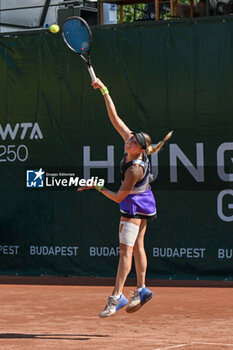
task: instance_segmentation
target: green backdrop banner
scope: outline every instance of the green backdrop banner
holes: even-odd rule
[[[151,157],[154,179],[151,185],[157,201],[158,218],[149,224],[145,241],[148,258],[148,277],[190,279],[232,279],[233,273],[233,99],[233,19],[219,19],[162,23],[149,22],[115,26],[93,27],[92,63],[97,74],[109,88],[120,116],[132,130],[143,130],[151,135],[153,142],[157,143],[169,130],[174,130],[174,136],[159,154]],[[92,177],[97,181],[104,179],[107,187],[116,191],[119,185],[119,164],[123,150],[123,142],[109,122],[102,95],[92,88],[88,72],[82,60],[65,46],[60,33],[55,35],[45,31],[0,36],[0,263],[0,274],[38,275],[42,274],[69,275],[115,276],[119,252],[118,243],[119,209],[117,205],[95,191],[76,193],[77,184]]]

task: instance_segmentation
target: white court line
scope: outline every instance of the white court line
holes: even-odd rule
[[[211,345],[224,346],[231,346],[233,350],[233,344],[219,343],[205,342],[195,342],[191,344],[207,345]]]
[[[181,344],[169,346],[170,347],[160,348],[156,348],[153,350],[167,350],[176,348],[180,348],[182,347],[194,345],[194,344],[199,345],[208,345],[225,346],[231,346],[233,350],[233,344],[219,343],[200,342],[193,342],[191,343]]]
[[[188,343],[184,344],[175,345],[163,348],[156,348],[153,350],[167,350],[176,348],[183,347],[188,345],[192,345],[194,343],[189,344],[191,343],[187,344]]]

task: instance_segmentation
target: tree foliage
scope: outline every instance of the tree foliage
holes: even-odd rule
[[[136,20],[142,19],[143,15],[143,11],[145,7],[145,4],[137,4],[135,5],[124,5],[123,8],[123,22],[132,22]],[[117,16],[118,24],[120,21],[120,6],[118,6],[117,12]]]

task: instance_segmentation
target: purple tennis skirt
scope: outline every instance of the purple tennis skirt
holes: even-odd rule
[[[125,217],[140,218],[152,219],[156,217],[156,204],[155,199],[150,187],[147,191],[139,194],[130,194],[124,198],[124,200],[120,202],[120,209],[121,215]]]

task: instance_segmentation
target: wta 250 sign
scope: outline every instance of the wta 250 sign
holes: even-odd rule
[[[16,123],[13,127],[9,123],[4,126],[0,125],[0,139],[3,141],[11,139],[13,142],[16,138],[22,141],[27,138],[31,140],[36,139],[42,139],[43,137],[41,130],[38,123],[25,122],[23,123]],[[28,151],[28,147],[24,144],[18,144],[18,141],[16,146],[14,143],[6,145],[0,145],[0,162],[13,162],[18,161],[23,162],[27,160],[29,152]]]

